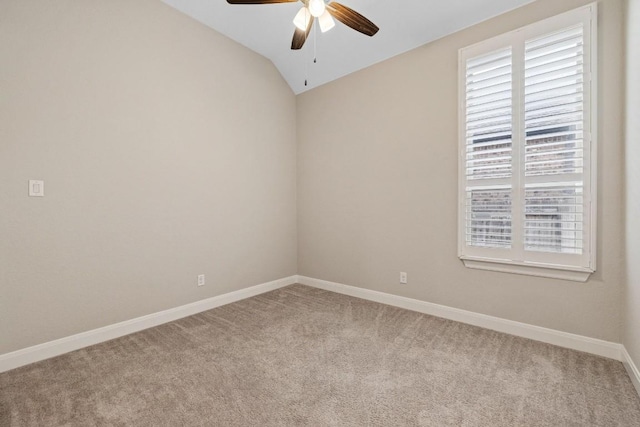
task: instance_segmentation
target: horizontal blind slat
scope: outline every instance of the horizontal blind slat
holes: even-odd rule
[[[533,39],[527,41],[527,48],[531,50],[555,43],[560,42],[568,38],[573,38],[577,36],[582,36],[583,31],[581,23],[577,25],[572,26],[557,32],[550,34],[545,34],[544,36]]]

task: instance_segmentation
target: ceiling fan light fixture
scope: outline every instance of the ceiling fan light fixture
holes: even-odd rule
[[[296,15],[293,21],[294,25],[299,29],[302,31],[305,31],[309,23],[309,22],[312,18],[307,8],[308,7],[302,7]]]
[[[325,11],[318,19],[321,31],[323,33],[331,29],[335,26],[335,22],[330,14],[326,9]]]
[[[318,24],[321,28],[322,33],[328,31],[335,26],[334,18],[352,29],[370,37],[375,35],[379,29],[376,25],[365,17],[349,7],[343,5],[337,1],[329,0],[225,0],[230,4],[263,4],[294,3],[300,1],[303,5],[296,15],[293,21],[295,29],[291,44],[291,50],[300,50],[307,40],[310,34],[315,18],[318,18]]]
[[[308,6],[310,12],[313,17],[318,17],[322,16],[325,12],[326,8],[325,5],[324,0],[309,0],[308,5]]]

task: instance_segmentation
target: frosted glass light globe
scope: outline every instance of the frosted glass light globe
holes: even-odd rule
[[[319,17],[324,13],[325,9],[325,4],[323,0],[310,0],[308,4],[309,12],[310,10],[311,15],[315,17]]]
[[[302,7],[296,15],[293,21],[294,25],[299,29],[303,31],[305,31],[308,26],[309,22],[311,19],[311,17],[307,8],[306,7]]]
[[[324,14],[319,17],[318,19],[321,30],[323,33],[331,29],[335,26],[335,22],[330,14],[326,9],[324,13]]]

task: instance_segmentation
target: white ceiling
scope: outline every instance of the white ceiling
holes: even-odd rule
[[[164,2],[271,60],[296,94],[306,91],[464,28],[529,3],[535,0],[337,0],[364,15],[381,29],[374,37],[369,37],[355,31],[337,21],[334,29],[322,34],[315,24],[316,29],[315,49],[318,63],[313,64],[314,50],[314,29],[302,50],[292,51],[290,47],[294,29],[293,18],[302,5],[302,2],[260,5],[229,5],[226,0],[163,0]],[[304,85],[306,77],[308,85]]]

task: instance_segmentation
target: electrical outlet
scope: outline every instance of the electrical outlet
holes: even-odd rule
[[[400,272],[400,283],[403,284],[407,284],[407,273],[405,272]]]
[[[198,276],[197,281],[197,285],[200,286],[206,285],[205,284],[205,275],[203,274],[199,275]]]

